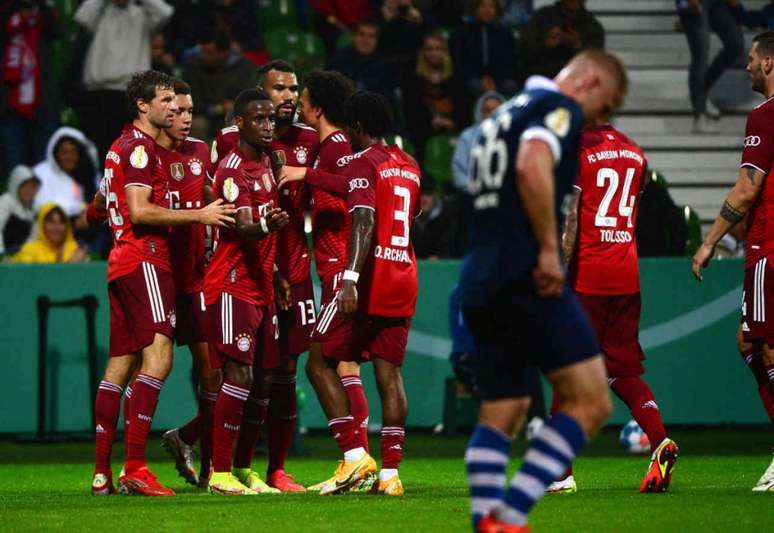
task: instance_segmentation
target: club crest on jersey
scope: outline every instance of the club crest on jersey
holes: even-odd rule
[[[195,176],[201,175],[203,169],[202,164],[200,160],[193,158],[188,163],[191,173]]]
[[[566,108],[560,107],[547,115],[545,121],[545,125],[559,137],[565,137],[569,131],[570,125],[570,112]]]
[[[149,160],[148,155],[143,145],[137,145],[130,155],[130,164],[135,168],[140,169],[144,169],[148,164]]]
[[[236,344],[238,349],[242,352],[246,352],[250,349],[252,342],[251,335],[242,333],[238,335]]]
[[[299,164],[305,165],[307,161],[309,153],[307,148],[303,146],[298,146],[294,148],[294,153]]]
[[[267,191],[267,192],[271,192],[272,188],[272,179],[270,174],[265,172],[262,176],[262,178],[263,184]]]
[[[225,179],[222,188],[223,197],[230,202],[234,202],[238,198],[239,194],[239,190],[233,178],[230,177]]]
[[[178,162],[175,162],[170,165],[170,174],[175,180],[180,181],[184,178],[184,168],[182,163]]]

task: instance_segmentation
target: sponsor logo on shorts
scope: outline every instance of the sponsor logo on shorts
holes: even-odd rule
[[[761,138],[759,136],[755,135],[751,135],[744,138],[744,146],[747,147],[755,147],[759,146],[761,142]]]
[[[251,338],[248,334],[240,334],[237,338],[237,348],[242,352],[247,352],[250,348],[252,343]]]
[[[170,324],[174,329],[176,326],[176,314],[173,310],[169,315],[168,318]]]

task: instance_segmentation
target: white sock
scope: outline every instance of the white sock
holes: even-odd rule
[[[346,451],[344,454],[344,460],[348,462],[358,461],[366,455],[366,451],[363,447],[359,447],[354,449]]]
[[[390,479],[393,477],[398,475],[398,469],[382,469],[380,472],[379,476],[379,480],[381,481],[385,481]]]

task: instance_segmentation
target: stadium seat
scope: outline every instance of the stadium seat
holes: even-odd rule
[[[273,58],[280,58],[290,61],[295,67],[298,74],[302,76],[314,68],[320,68],[324,65],[325,57],[324,46],[320,38],[311,33],[304,32],[273,29],[264,36],[266,47]]]
[[[259,0],[258,14],[261,27],[264,31],[276,31],[280,29],[291,30],[297,30],[299,26],[298,18],[296,13],[295,0]]]
[[[666,179],[663,174],[655,170],[650,170],[650,176],[651,184],[656,185],[665,189],[668,189],[668,184]]]
[[[336,43],[336,49],[342,49],[347,47],[352,44],[352,33],[348,31],[342,31],[339,36]]]
[[[686,242],[685,253],[686,256],[693,256],[693,255],[702,243],[702,234],[700,217],[696,211],[689,206],[685,206],[683,209],[688,234]]]
[[[446,134],[439,134],[432,137],[426,142],[424,156],[423,169],[428,172],[434,175],[438,183],[444,190],[451,187],[453,180],[451,162],[453,157],[457,139],[456,135]]]

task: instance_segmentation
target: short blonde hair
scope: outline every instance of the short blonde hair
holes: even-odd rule
[[[612,78],[616,86],[616,109],[621,107],[628,91],[629,81],[625,66],[619,57],[604,50],[593,48],[581,51],[571,61],[586,62],[592,63],[596,67],[603,71]]]

